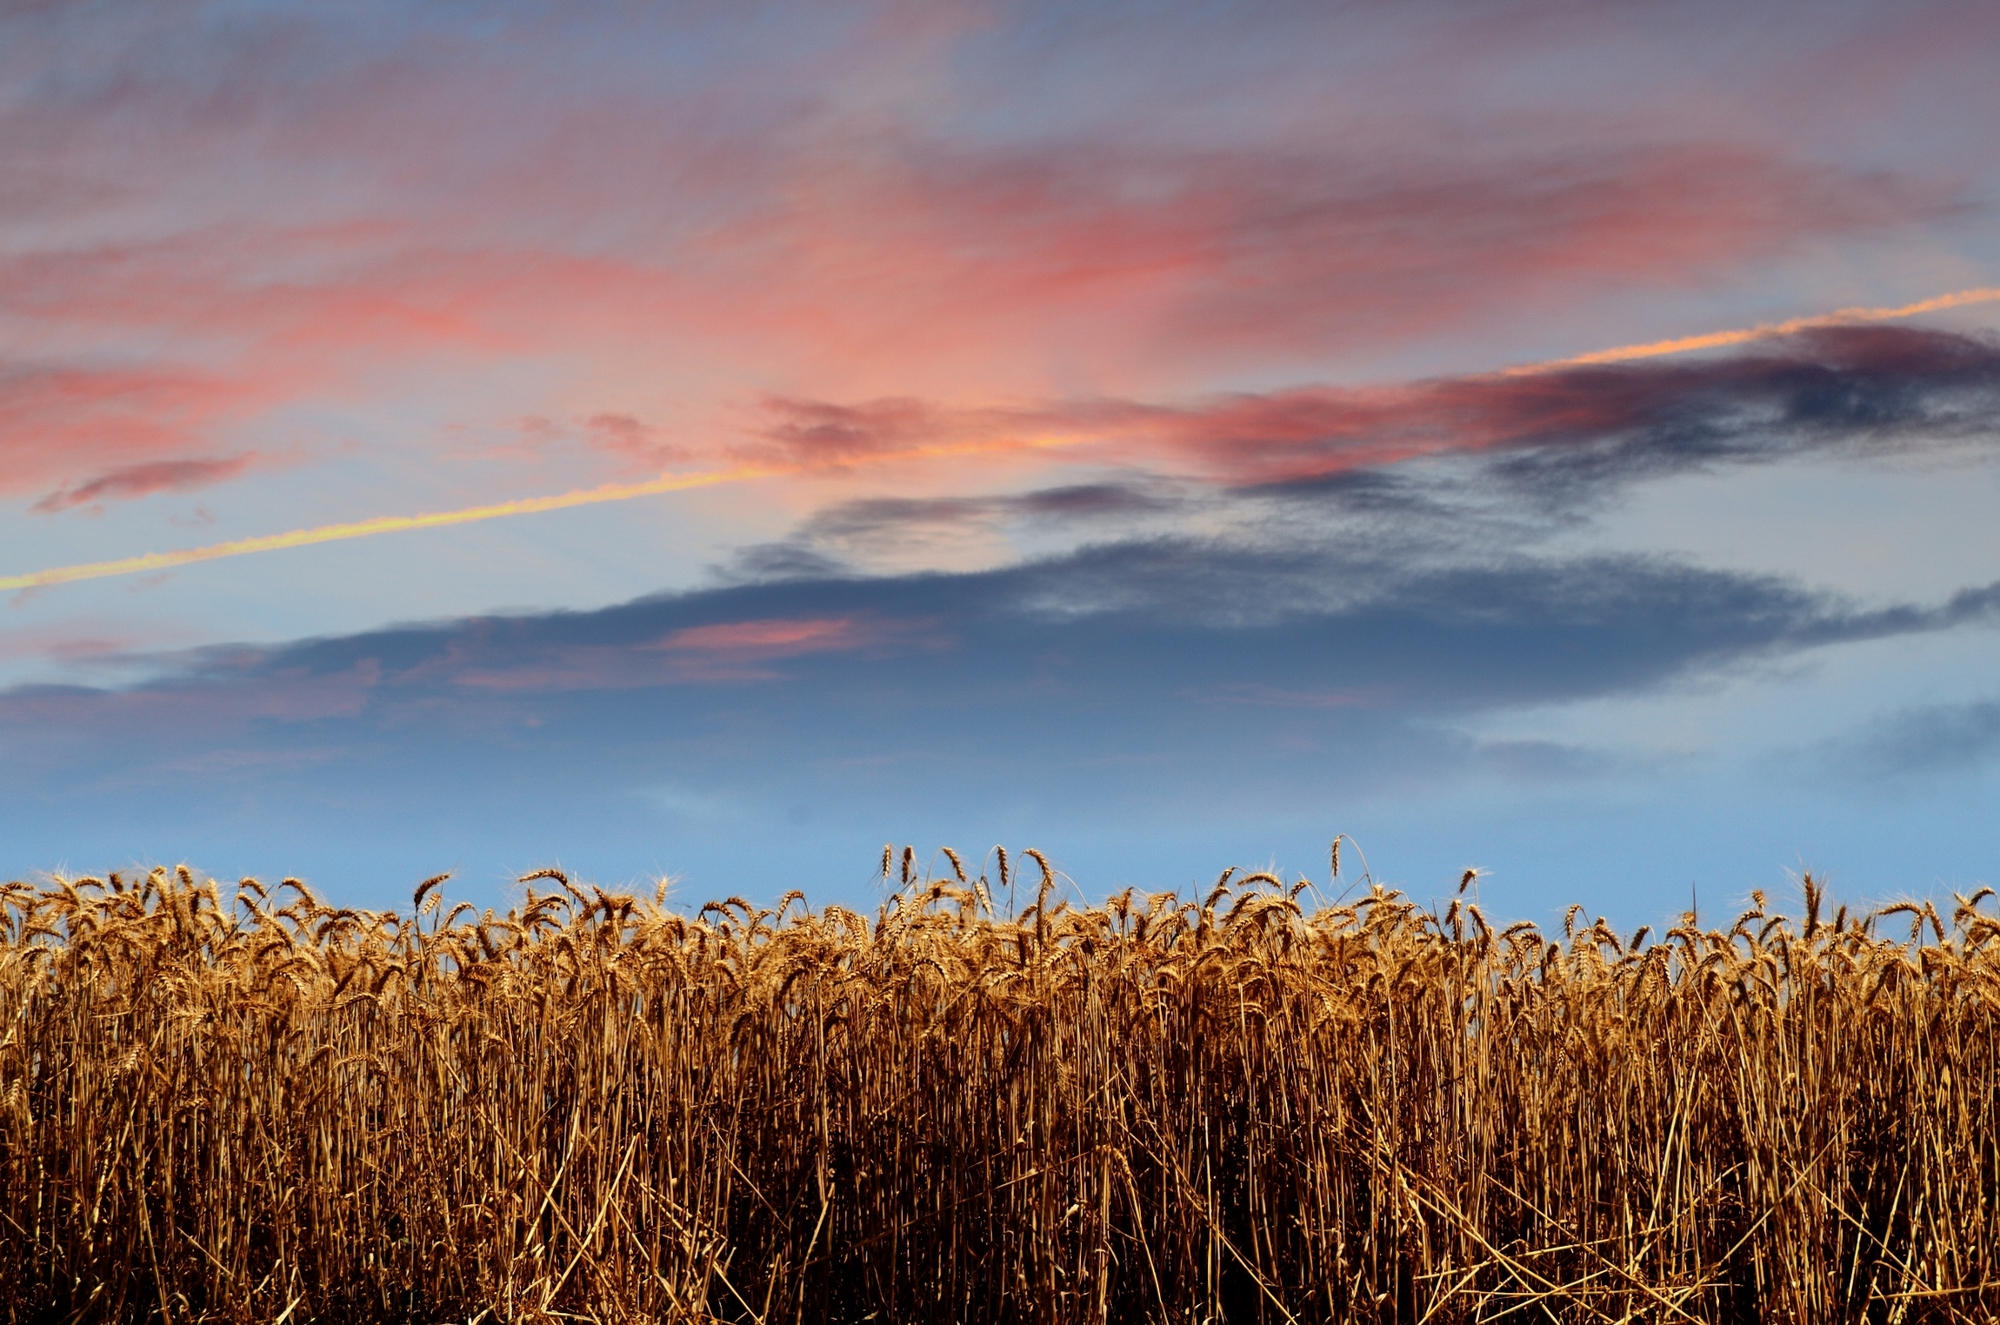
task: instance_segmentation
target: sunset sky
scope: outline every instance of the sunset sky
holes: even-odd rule
[[[868,901],[882,844],[1043,847],[1090,898],[1127,885],[1184,888],[1232,864],[1324,875],[1328,840],[1351,833],[1377,876],[1430,898],[1476,865],[1487,910],[1541,919],[1568,901],[1639,922],[1820,872],[1848,899],[1948,893],[2000,868],[2000,5],[1965,3],[927,4],[0,4],[0,875],[184,861],[222,876],[300,874],[335,899],[388,906],[443,869],[459,896],[500,900],[518,872],[555,863],[607,885],[675,878],[674,895]]]

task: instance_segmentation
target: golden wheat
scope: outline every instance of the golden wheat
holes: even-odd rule
[[[438,905],[439,877],[418,886],[409,916],[326,905],[297,881],[223,889],[184,870],[0,887],[0,1294],[8,1320],[319,1321],[495,1320],[980,1321],[1971,1320],[2000,1309],[2000,927],[1980,891],[1946,919],[1925,903],[1830,921],[1810,878],[1802,926],[1756,907],[1721,930],[1688,918],[1653,945],[1565,917],[1563,943],[1522,922],[1497,930],[1462,897],[1441,915],[1376,886],[1353,904],[1301,908],[1306,881],[1226,874],[1201,902],[1124,892],[1095,909],[1070,909],[1044,856],[1033,904],[999,917],[987,877],[918,878],[913,850],[884,851],[902,886],[874,916],[725,900],[690,917],[541,870],[506,916]]]

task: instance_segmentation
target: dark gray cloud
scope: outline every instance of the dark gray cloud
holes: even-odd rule
[[[802,551],[833,563],[950,530],[1029,524],[1094,541],[1158,531],[1200,514],[1239,542],[1311,543],[1364,533],[1384,556],[1433,563],[1527,546],[1553,529],[1588,520],[1635,485],[1679,475],[1774,463],[1804,455],[1868,461],[1992,453],[2000,437],[2000,339],[1899,326],[1857,325],[1799,333],[1728,356],[1583,366],[1427,381],[1389,388],[1305,388],[1217,397],[1181,405],[1092,398],[997,410],[947,410],[904,399],[845,406],[774,400],[774,435],[791,447],[834,447],[842,456],[939,443],[1002,443],[1011,436],[1052,434],[1072,438],[1071,450],[1111,470],[1095,483],[1002,496],[871,500],[834,506],[806,520],[780,550],[750,553],[745,564],[778,571]]]
[[[1876,459],[1934,452],[1973,443],[1989,450],[2000,437],[2000,339],[1902,327],[1868,326],[1804,332],[1775,350],[1695,365],[1647,365],[1558,376],[1575,389],[1574,406],[1590,424],[1575,436],[1533,437],[1493,459],[1485,472],[1511,495],[1553,510],[1589,504],[1638,482],[1734,465],[1767,463],[1810,452]]]
[[[2000,585],[1966,591],[1945,604],[1860,611],[1781,579],[1739,575],[1650,558],[1519,559],[1439,570],[1401,570],[1334,551],[1227,548],[1183,539],[1091,546],[1061,557],[975,574],[777,580],[648,599],[601,611],[471,619],[260,649],[211,650],[179,659],[165,678],[130,690],[36,687],[0,696],[10,752],[41,757],[52,751],[242,743],[255,750],[327,744],[377,758],[424,761],[486,733],[511,743],[630,768],[699,751],[705,768],[763,777],[774,767],[828,767],[893,733],[892,744],[941,749],[1025,737],[1092,758],[1148,754],[1171,760],[1177,782],[1189,754],[1207,747],[1245,757],[1280,736],[1386,752],[1435,746],[1412,733],[1482,711],[1631,692],[1827,644],[1993,621]]]
[[[1823,644],[1991,623],[2000,585],[1968,590],[1942,603],[1861,610],[1792,582],[1640,557],[1532,558],[1426,567],[1328,543],[1253,547],[1172,538],[1115,542],[972,574],[792,576],[649,598],[598,611],[486,617],[154,660],[164,673],[137,687],[24,687],[0,694],[0,823],[47,858],[93,864],[174,842],[296,870],[302,857],[382,870],[385,901],[418,876],[471,859],[498,870],[534,868],[562,848],[621,871],[701,861],[703,893],[778,888],[798,862],[738,859],[766,840],[836,843],[858,863],[886,835],[966,843],[1020,832],[1046,843],[1237,824],[1344,823],[1345,807],[1379,797],[1432,798],[1473,783],[1581,789],[1636,772],[1628,758],[1536,740],[1483,740],[1467,732],[1496,711],[1634,693],[1791,658]],[[848,878],[845,860],[812,862],[812,878]],[[1921,731],[1892,743],[1896,759],[1918,759]]]

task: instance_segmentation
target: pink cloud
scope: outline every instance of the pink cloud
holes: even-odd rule
[[[110,500],[132,499],[160,492],[192,490],[238,476],[255,461],[255,453],[222,458],[152,461],[117,469],[67,489],[52,492],[34,504],[34,511],[51,513]]]
[[[116,368],[20,368],[0,372],[0,444],[9,459],[0,476],[0,492],[58,488],[44,497],[48,510],[71,504],[63,494],[102,480],[108,485],[83,501],[131,495],[168,487],[193,487],[205,480],[200,465],[220,465],[206,472],[206,482],[232,476],[242,468],[231,461],[186,458],[186,452],[206,450],[213,434],[283,394],[276,383],[253,384],[194,369],[124,367]],[[175,464],[196,466],[177,470],[148,467]]]
[[[1096,145],[968,154],[910,145],[812,176],[799,207],[745,223],[770,279],[751,304],[777,328],[802,326],[849,350],[859,374],[871,376],[867,359],[895,361],[913,383],[946,365],[1059,362],[1082,374],[1130,380],[1283,358],[1295,362],[1423,337],[1588,297],[1607,283],[1664,287],[1712,280],[1815,239],[1860,235],[1939,216],[1953,205],[1948,188],[1725,144],[1569,144],[1558,150],[1513,148],[1488,161],[1446,157],[1375,159],[1333,151],[1246,149],[1173,153]]]
[[[748,448],[749,457],[804,464],[832,464],[936,444],[1004,436],[1031,427],[1032,414],[1009,411],[952,409],[932,402],[903,398],[866,401],[855,405],[768,395],[759,403],[767,421],[757,430],[765,444]]]
[[[708,202],[736,218],[724,231],[582,254],[548,243],[459,242],[416,221],[313,228],[233,225],[142,243],[20,255],[0,264],[0,284],[15,315],[41,324],[55,347],[131,344],[143,368],[44,371],[43,429],[90,453],[80,474],[144,449],[143,423],[195,450],[212,449],[218,418],[181,400],[122,419],[122,435],[102,430],[127,376],[138,390],[226,396],[241,416],[294,402],[394,391],[420,363],[440,386],[495,363],[581,354],[609,365],[663,358],[716,366],[720,380],[903,381],[915,390],[977,379],[982,389],[1016,389],[1044,380],[1052,353],[1089,375],[1210,371],[1277,353],[1302,359],[1436,333],[1606,281],[1671,284],[1706,278],[1814,236],[1850,235],[1932,215],[1948,201],[1937,188],[1726,147],[1683,145],[1471,164],[1447,161],[1378,166],[1337,156],[1248,151],[1171,155],[1071,148],[984,155],[877,146],[840,169],[797,159],[784,185]],[[587,440],[607,453],[654,465],[685,455],[685,443],[630,409],[584,413]],[[62,383],[103,386],[64,405]]]
[[[588,417],[584,423],[588,444],[598,451],[618,456],[642,468],[657,469],[690,458],[690,452],[684,447],[667,440],[663,430],[645,423],[632,414],[601,412]]]
[[[864,353],[898,357],[917,382],[927,363],[959,354],[1063,356],[1085,372],[1128,375],[1162,364],[1181,374],[1281,355],[1300,360],[1408,340],[1574,299],[1605,281],[1667,287],[1713,278],[1811,239],[1865,233],[1937,214],[1950,200],[1939,188],[1724,145],[1576,146],[1559,153],[1509,152],[1492,164],[1451,159],[1376,161],[1333,153],[1244,150],[1175,155],[1077,147],[969,157],[927,151],[870,163],[812,194],[813,207],[774,219],[758,251],[773,270],[777,317],[846,337]]]
[[[870,642],[856,618],[792,619],[776,618],[684,628],[669,635],[651,647],[670,652],[739,659],[775,658],[813,652],[853,649]]]
[[[670,342],[677,330],[660,309],[677,305],[692,323],[700,320],[698,301],[681,297],[682,278],[641,264],[551,252],[438,248],[401,226],[358,226],[339,231],[238,227],[156,241],[0,258],[0,288],[12,315],[36,329],[36,359],[10,367],[0,358],[0,441],[11,457],[0,491],[79,488],[116,469],[203,462],[230,438],[298,405],[397,411],[416,394],[448,394],[496,365],[632,342],[637,328]],[[588,445],[628,466],[657,468],[686,454],[668,435],[628,412],[597,411],[580,419],[577,433]],[[102,495],[127,495],[114,483]]]
[[[480,437],[493,380],[536,380],[541,396],[491,408],[558,420],[591,454],[580,464],[653,470],[714,451],[732,402],[763,392],[877,401],[868,420],[794,417],[787,445],[829,461],[885,435],[888,398],[1035,399],[1066,388],[1140,394],[1199,390],[1248,366],[1304,364],[1484,327],[1607,290],[1714,283],[1812,240],[1874,235],[1936,218],[1957,195],[1934,181],[1833,165],[1778,147],[1661,121],[1641,135],[1592,111],[1553,134],[1546,122],[1443,147],[1419,132],[1365,138],[1332,119],[1307,131],[1218,119],[1218,136],[1182,146],[1113,122],[1079,122],[1040,142],[947,137],[955,93],[909,72],[947,70],[972,13],[914,21],[899,7],[777,52],[739,50],[733,23],[695,24],[732,54],[707,72],[636,81],[596,43],[662,39],[647,20],[525,26],[504,43],[430,32],[422,60],[303,21],[199,46],[201,75],[152,60],[151,20],[104,21],[122,35],[91,94],[24,104],[4,162],[22,177],[62,179],[67,223],[0,255],[0,302],[30,331],[42,388],[0,378],[0,441],[10,455],[6,492],[69,493],[122,471],[274,446],[246,432],[304,405],[398,421],[443,402]]]

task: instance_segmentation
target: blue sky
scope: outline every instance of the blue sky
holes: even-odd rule
[[[1122,886],[1185,887],[1235,863],[1322,875],[1330,837],[1351,833],[1378,876],[1429,897],[1477,865],[1488,910],[1541,919],[1572,901],[1637,924],[1816,871],[1852,900],[1961,890],[1992,875],[2000,743],[2000,455],[1998,15],[1989,5],[1586,6],[1545,0],[1489,6],[912,5],[19,8],[0,12],[0,445],[0,814],[6,873],[183,861],[220,874],[303,875],[332,897],[385,906],[445,868],[462,896],[498,900],[516,873],[556,862],[607,884],[670,879],[685,902],[732,893],[865,902],[881,844],[1041,847],[1092,897]]]

